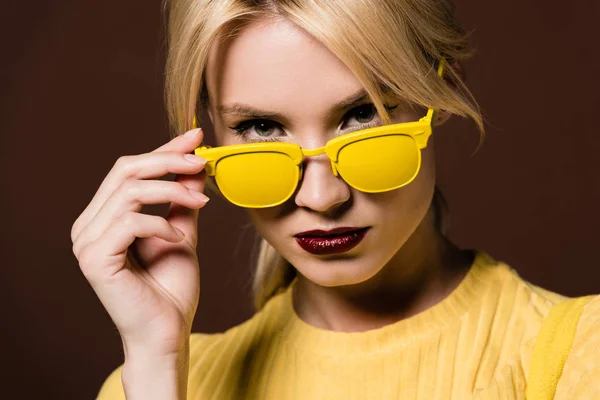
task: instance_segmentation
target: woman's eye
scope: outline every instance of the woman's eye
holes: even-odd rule
[[[368,103],[357,107],[351,110],[348,114],[346,122],[348,126],[358,125],[359,129],[366,125],[370,127],[379,125],[379,117],[376,109],[373,103]],[[397,106],[390,107],[386,106],[387,111],[389,112],[395,109]]]
[[[236,131],[236,134],[248,141],[259,141],[272,140],[277,138],[281,135],[277,135],[278,131],[283,132],[280,125],[272,121],[266,120],[249,120],[241,123],[236,126],[229,128]]]
[[[276,129],[276,128],[273,123],[272,123],[268,121],[264,122],[260,122],[253,125],[254,129],[254,130],[258,135],[263,137],[266,136],[271,136]]]
[[[377,115],[376,110],[373,104],[368,104],[363,106],[360,106],[354,109],[354,116],[358,122],[363,124],[371,122],[373,118]]]

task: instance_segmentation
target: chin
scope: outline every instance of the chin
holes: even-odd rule
[[[338,256],[334,258],[315,260],[302,260],[297,263],[292,263],[300,274],[315,284],[324,287],[335,287],[353,285],[364,282],[376,275],[379,270],[365,267],[370,264],[360,257],[342,257]]]

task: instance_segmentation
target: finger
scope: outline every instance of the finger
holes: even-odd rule
[[[195,128],[183,134],[177,136],[170,141],[164,144],[152,151],[152,153],[159,152],[167,151],[188,152],[187,150],[190,142],[193,142],[197,146],[202,142],[203,138],[203,132],[201,128]]]
[[[91,202],[73,224],[71,232],[71,238],[73,242],[81,231],[93,217],[103,202],[120,182],[116,182],[119,178],[123,179],[119,173],[121,169],[126,169],[130,161],[139,156],[125,156],[119,158],[95,194]],[[203,133],[200,127],[187,132],[174,138],[170,141],[150,153],[175,152],[183,154],[190,153],[203,141]],[[184,171],[167,171],[175,173],[187,173]],[[162,175],[166,174],[167,172],[162,173]]]
[[[198,226],[198,220],[199,208],[194,208],[186,207],[186,205],[175,201],[170,204],[169,210],[166,219],[174,226],[181,230],[186,235],[186,239],[194,248],[197,246]],[[188,189],[203,192],[205,187],[206,179],[206,171],[202,171],[201,173],[194,175],[177,175],[175,181]]]
[[[196,156],[189,157],[185,154],[174,151],[167,151],[156,153],[148,153],[132,156],[124,156],[119,158],[100,186],[92,200],[73,225],[71,233],[73,243],[81,231],[95,215],[109,196],[127,179],[143,179],[154,178],[165,175],[169,172],[179,174],[196,174],[203,169],[205,160]],[[191,159],[196,160],[201,162],[192,162]]]
[[[206,203],[207,196],[199,192],[195,192],[176,182],[149,180],[127,180],[110,196],[76,240],[77,244],[73,248],[76,253],[87,244],[96,240],[112,225],[124,215],[130,212],[138,212],[144,204],[162,204],[174,201],[190,208],[202,208]]]
[[[95,241],[90,243],[82,249],[78,258],[82,272],[90,282],[108,278],[119,272],[124,267],[127,250],[136,238],[145,238],[155,236],[169,242],[176,243],[181,242],[185,237],[162,217],[129,212],[111,226]]]

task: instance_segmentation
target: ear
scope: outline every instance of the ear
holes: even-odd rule
[[[452,114],[444,110],[440,110],[435,113],[434,122],[435,127],[443,125],[447,121],[449,120]],[[455,61],[449,63],[449,65],[458,77],[460,80],[464,82],[465,76],[465,72],[464,65],[459,61]],[[444,74],[444,79],[449,86],[456,87],[457,83],[453,80],[451,75],[447,74]]]
[[[444,124],[445,122],[449,120],[452,115],[452,114],[448,112],[443,110],[440,110],[435,112],[434,119],[434,127],[438,127]]]

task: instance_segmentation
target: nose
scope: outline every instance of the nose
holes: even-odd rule
[[[302,178],[295,196],[295,202],[298,207],[305,207],[320,212],[325,212],[335,208],[349,200],[351,195],[349,185],[339,176],[335,176],[332,170],[330,159],[324,154],[318,156],[305,157],[303,164],[303,171]]]

